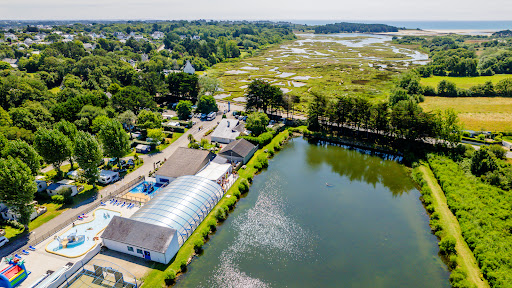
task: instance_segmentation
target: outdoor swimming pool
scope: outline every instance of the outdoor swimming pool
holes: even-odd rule
[[[139,184],[130,190],[127,194],[131,196],[140,197],[144,195],[151,195],[158,191],[163,185],[164,184],[148,181],[143,181],[143,182]],[[153,189],[151,189],[147,190],[147,186],[148,188],[150,184]]]
[[[59,240],[55,239],[46,246],[46,252],[52,253],[71,258],[80,256],[84,254],[94,247],[98,241],[93,239],[107,226],[114,216],[120,216],[122,213],[106,209],[100,208],[94,211],[93,215],[88,217],[83,220],[83,224],[77,221],[77,225],[71,228],[63,233],[58,235],[60,239],[64,239],[75,234],[78,236],[85,235],[85,241],[81,244],[79,244],[65,248],[59,249]]]

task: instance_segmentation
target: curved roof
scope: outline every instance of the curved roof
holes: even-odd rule
[[[147,223],[171,228],[178,231],[178,241],[181,246],[224,195],[223,191],[220,185],[212,181],[202,177],[196,176],[183,176],[178,178],[165,187],[160,189],[156,195],[140,209],[131,216],[131,219]]]

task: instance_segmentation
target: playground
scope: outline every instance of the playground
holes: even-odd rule
[[[0,287],[12,288],[17,286],[21,284],[28,276],[29,272],[25,269],[24,261],[16,257],[12,258],[5,259],[5,262],[8,266],[4,268],[0,271]]]

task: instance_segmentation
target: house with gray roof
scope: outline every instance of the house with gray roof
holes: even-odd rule
[[[215,154],[210,151],[180,147],[173,153],[155,173],[156,182],[170,182],[179,177],[189,175],[194,175],[200,171],[210,163],[215,158]]]
[[[232,163],[241,162],[245,164],[249,161],[257,150],[258,146],[255,145],[248,141],[244,139],[239,139],[232,142],[227,145],[220,151],[218,155],[223,157],[227,159]]]
[[[221,143],[227,144],[232,142],[236,140],[236,139],[244,130],[245,125],[237,119],[222,119],[214,131],[211,135],[211,141]]]
[[[112,250],[121,252],[138,257],[165,264],[169,263],[179,249],[177,231],[172,228],[134,220],[117,216],[114,216],[101,236],[103,245]]]

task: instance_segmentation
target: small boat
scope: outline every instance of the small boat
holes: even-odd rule
[[[328,187],[333,187],[333,185],[328,183],[326,183],[324,184]]]

